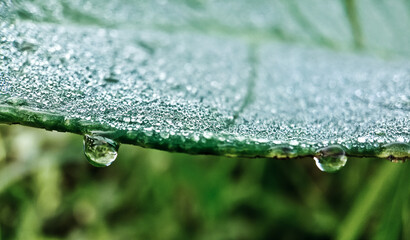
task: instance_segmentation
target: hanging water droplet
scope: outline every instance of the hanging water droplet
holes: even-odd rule
[[[405,143],[399,142],[395,143],[393,143],[387,144],[382,146],[382,152],[377,156],[381,158],[386,158],[393,162],[397,163],[398,162],[405,162],[405,161],[410,159],[410,145]]]
[[[347,161],[347,157],[345,156],[345,152],[341,147],[336,145],[332,145],[324,148],[322,148],[316,151],[316,156],[315,154],[314,159],[318,168],[322,171],[327,172],[335,172],[339,170],[343,167],[344,167]]]
[[[93,166],[100,167],[104,167],[108,166],[113,162],[114,162],[117,157],[118,153],[117,152],[119,148],[119,144],[111,139],[96,135],[84,134],[84,152],[87,159]]]
[[[284,144],[279,144],[276,146],[272,147],[269,149],[269,153],[265,156],[267,157],[272,158],[288,158],[296,156],[297,151],[295,150],[293,146],[291,146]]]

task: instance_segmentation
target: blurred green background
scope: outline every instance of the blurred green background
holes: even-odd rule
[[[410,167],[408,163],[397,164],[375,159],[349,159],[345,168],[336,174],[322,173],[317,169],[312,159],[279,160],[271,159],[240,159],[210,156],[197,156],[146,149],[134,146],[121,145],[118,159],[108,168],[98,168],[91,166],[83,155],[82,136],[65,133],[59,133],[19,126],[0,125],[0,239],[203,239],[369,239],[410,239]]]

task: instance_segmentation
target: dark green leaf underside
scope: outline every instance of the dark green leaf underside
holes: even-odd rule
[[[387,10],[379,3],[373,5],[369,0],[370,11],[381,13],[377,21],[369,22],[373,15],[362,10],[366,1],[351,5],[352,1],[322,4],[304,3],[297,1],[236,1],[221,3],[201,1],[173,1],[163,4],[155,2],[131,4],[127,1],[91,1],[88,5],[80,1],[34,1],[4,2],[0,16],[0,71],[3,83],[0,98],[0,123],[15,123],[54,130],[83,134],[96,131],[121,142],[173,151],[255,157],[293,157],[312,156],[318,148],[336,144],[341,145],[349,156],[381,156],[385,144],[400,142],[409,143],[410,88],[409,31],[405,26],[410,22],[408,5],[398,0],[392,2]],[[410,156],[409,150],[405,149],[401,156]],[[394,9],[401,18],[391,17]]]

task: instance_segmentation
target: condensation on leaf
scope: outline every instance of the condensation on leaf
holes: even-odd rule
[[[184,1],[82,1],[23,1],[1,1],[0,6],[0,70],[3,81],[0,97],[0,122],[21,124],[54,130],[85,134],[96,131],[113,132],[107,137],[126,143],[172,151],[251,157],[291,158],[315,155],[316,150],[332,145],[340,145],[348,156],[378,157],[389,158],[383,146],[397,142],[409,144],[410,48],[410,32],[405,24],[410,17],[402,2],[396,1],[388,9],[397,11],[398,16],[393,18],[384,10],[383,3],[368,4],[361,2],[357,4],[357,20],[362,28],[358,29],[341,1],[328,1],[322,4],[315,4],[311,1],[296,2],[280,1],[208,1],[197,8]]]

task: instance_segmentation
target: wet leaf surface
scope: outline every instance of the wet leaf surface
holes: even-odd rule
[[[230,1],[226,2],[200,1],[150,1],[145,3],[130,1],[3,1],[0,13],[0,70],[1,76],[0,121],[81,134],[97,134],[120,142],[173,151],[235,156],[284,158],[313,156],[318,149],[332,145],[340,146],[348,156],[359,156],[406,159],[410,156],[410,134],[409,127],[410,105],[410,70],[409,51],[410,32],[406,27],[410,21],[410,5],[403,1],[390,1],[388,9],[373,1],[325,3],[286,1]],[[388,147],[395,143],[401,144],[399,153]]]

